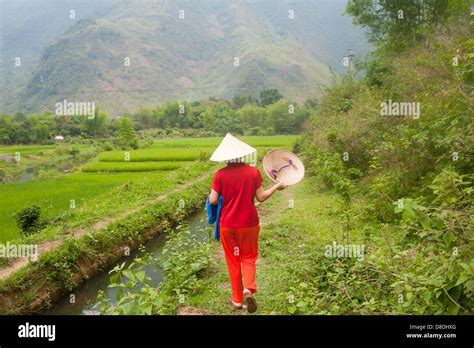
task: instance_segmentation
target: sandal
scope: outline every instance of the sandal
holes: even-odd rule
[[[236,310],[242,310],[243,308],[243,304],[241,303],[237,303],[235,302],[231,299],[229,299],[229,304]]]
[[[257,308],[257,303],[251,292],[247,290],[245,290],[244,293],[244,305],[246,306],[247,312],[252,313],[256,312]]]

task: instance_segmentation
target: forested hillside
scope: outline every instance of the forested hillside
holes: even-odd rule
[[[349,48],[357,49],[357,54],[364,55],[369,47],[362,30],[354,30],[349,18],[342,16],[345,1],[277,1],[201,1],[148,1],[136,0],[115,2],[112,8],[107,0],[94,3],[87,10],[71,1],[58,7],[47,6],[48,15],[21,4],[3,6],[2,11],[8,18],[5,25],[12,23],[8,30],[2,30],[4,50],[1,57],[5,64],[1,72],[5,77],[0,95],[0,111],[13,113],[17,111],[28,112],[54,111],[54,103],[66,100],[94,102],[108,113],[134,112],[141,106],[151,107],[172,99],[204,100],[210,97],[230,99],[237,95],[257,95],[261,90],[276,88],[288,99],[303,102],[320,94],[321,86],[330,82],[330,67],[337,71],[343,71],[342,59]],[[19,13],[26,12],[28,16],[15,21]],[[21,65],[17,67],[17,58],[21,58]]]

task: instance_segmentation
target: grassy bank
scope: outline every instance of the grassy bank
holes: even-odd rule
[[[126,251],[135,249],[141,244],[165,230],[182,222],[186,216],[202,206],[203,202],[209,191],[210,177],[195,183],[186,189],[169,194],[166,198],[149,205],[125,218],[121,219],[94,233],[88,234],[79,239],[71,238],[66,239],[56,250],[44,254],[35,262],[31,262],[8,278],[0,283],[0,314],[18,314],[33,313],[48,307],[63,295],[75,288],[82,282],[124,256]]]

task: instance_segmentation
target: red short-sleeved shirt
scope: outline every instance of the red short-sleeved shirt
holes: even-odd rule
[[[254,199],[256,191],[262,184],[263,180],[261,174],[257,168],[241,163],[232,163],[216,172],[212,185],[213,190],[222,195],[223,199],[223,204],[220,216],[220,226],[230,228],[254,227],[259,225],[259,220],[257,211],[254,204]]]

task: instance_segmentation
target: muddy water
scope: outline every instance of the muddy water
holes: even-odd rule
[[[96,302],[99,290],[104,291],[113,304],[115,301],[115,290],[108,288],[110,275],[109,271],[113,269],[116,265],[126,262],[126,265],[130,264],[134,258],[142,252],[132,251],[130,256],[124,258],[85,282],[71,293],[67,295],[58,302],[50,309],[42,313],[46,315],[95,315],[100,314],[93,307]],[[203,210],[188,219],[187,223],[189,231],[196,235],[202,236],[201,230],[208,228],[206,212]],[[156,256],[160,256],[166,241],[166,234],[161,234],[144,245],[145,248],[144,253],[150,253]],[[155,264],[144,268],[146,275],[150,277],[153,285],[158,286],[163,280],[163,272]],[[72,295],[74,295],[74,301],[71,301]]]

